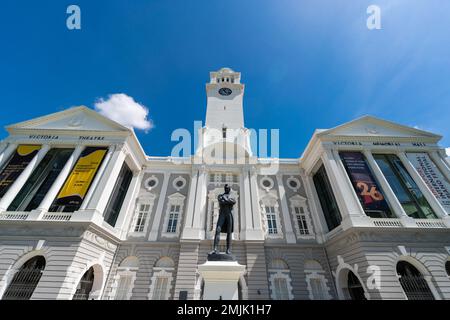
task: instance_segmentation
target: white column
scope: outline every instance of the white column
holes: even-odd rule
[[[262,219],[260,208],[259,198],[259,192],[257,182],[257,171],[255,167],[250,168],[250,190],[251,196],[252,214],[253,230],[251,234],[251,238],[247,236],[247,240],[265,240],[265,235],[263,230]]]
[[[124,146],[116,150],[113,155],[108,165],[105,170],[96,190],[92,196],[91,200],[88,206],[87,205],[87,210],[91,211],[91,210],[98,214],[103,215],[119,174],[124,162],[127,155]]]
[[[193,229],[196,235],[196,239],[205,239],[205,215],[206,209],[207,187],[207,174],[206,169],[203,165],[199,170],[199,174],[197,190],[196,199],[193,218]]]
[[[3,141],[0,144],[0,157],[2,153],[6,150],[10,143]]]
[[[165,171],[164,175],[163,182],[161,190],[159,197],[157,206],[150,233],[149,234],[148,240],[151,241],[156,241],[158,237],[160,223],[162,217],[164,204],[167,198],[167,192],[170,175],[170,173]]]
[[[410,225],[415,225],[412,218],[407,215],[398,199],[392,189],[389,183],[382,172],[380,168],[376,162],[372,154],[368,149],[363,152],[366,159],[382,189],[383,193],[386,197],[395,215],[402,220],[405,226]]]
[[[38,166],[40,162],[46,154],[50,149],[50,145],[43,145],[39,151],[36,155],[30,162],[25,169],[19,176],[6,193],[0,201],[0,212],[6,211],[9,206],[31,175],[34,169]]]
[[[432,152],[430,152],[429,155],[430,157],[438,168],[448,181],[450,181],[450,169],[444,159],[440,156],[438,152],[434,151]]]
[[[191,180],[190,185],[187,205],[186,210],[186,217],[184,223],[184,227],[182,231],[181,239],[192,239],[193,236],[192,231],[193,220],[194,210],[196,198],[198,178],[199,173],[197,169],[193,168],[191,176]]]
[[[77,146],[72,154],[69,158],[58,176],[42,201],[36,210],[34,211],[39,212],[35,219],[39,219],[39,215],[43,212],[48,210],[53,202],[62,186],[69,175],[71,170],[84,148],[84,146]]]
[[[278,187],[279,192],[279,196],[281,203],[282,214],[284,222],[285,231],[286,239],[287,243],[296,243],[296,237],[294,233],[290,216],[289,209],[286,197],[286,194],[281,174],[277,174],[276,176]]]
[[[93,195],[97,189],[99,182],[103,177],[103,175],[105,171],[109,164],[113,154],[116,151],[117,147],[115,146],[111,146],[108,150],[108,151],[91,185],[79,210],[85,210],[88,206]]]
[[[0,155],[0,167],[2,167],[5,163],[16,150],[18,146],[17,144],[9,144],[5,150],[4,149]]]
[[[416,183],[431,207],[436,214],[439,218],[443,218],[447,217],[446,211],[435,197],[422,178],[411,163],[404,152],[399,152],[398,156],[407,170],[408,172]]]
[[[117,219],[115,226],[116,229],[120,230],[120,237],[126,236],[129,229],[129,223],[134,212],[134,207],[135,203],[134,199],[136,199],[138,193],[139,193],[142,176],[139,171],[134,171],[132,179],[126,196],[121,210]]]
[[[313,221],[314,226],[314,230],[316,238],[319,243],[324,243],[326,240],[325,234],[327,233],[328,228],[320,205],[320,201],[317,195],[314,191],[315,189],[313,180],[311,175],[305,175],[303,180],[306,194],[308,199],[308,203],[311,209],[310,211],[311,217]]]
[[[327,149],[322,153],[322,161],[324,165],[332,188],[342,217],[342,226],[347,227],[354,225],[361,218],[367,219],[355,192],[352,186],[348,184],[349,179],[345,172],[342,172],[340,165],[343,165],[337,161],[341,159],[335,159],[331,150]]]
[[[240,197],[241,207],[241,224],[243,239],[246,240],[247,238],[247,233],[249,230],[253,230],[252,211],[251,203],[250,184],[249,171],[244,168],[241,172],[241,176],[240,180],[241,184],[241,193]]]

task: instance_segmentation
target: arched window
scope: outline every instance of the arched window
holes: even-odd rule
[[[293,298],[290,271],[287,264],[283,260],[279,259],[274,259],[269,266],[269,280],[271,295],[271,299],[276,300],[292,300]]]
[[[94,281],[94,268],[92,267],[86,271],[80,281],[77,287],[77,289],[73,297],[73,300],[88,300],[89,298],[90,293],[91,293]]]
[[[29,300],[38,284],[46,265],[45,257],[41,256],[35,256],[24,263],[18,272],[14,275],[13,279],[6,290],[3,296],[2,300]]]
[[[149,299],[154,300],[169,300],[170,298],[174,267],[175,265],[172,259],[168,257],[163,257],[157,261],[153,270],[153,275],[151,279],[151,284],[149,296]]]
[[[351,271],[348,272],[347,284],[347,288],[351,299],[354,300],[367,300],[364,293],[365,293],[364,289],[361,283],[356,275]]]
[[[137,271],[139,267],[139,261],[137,257],[132,256],[128,257],[121,262],[118,268],[117,274],[114,279],[115,279],[111,296],[112,296],[114,300],[128,300],[131,298]]]
[[[446,261],[445,266],[446,272],[449,277],[450,277],[450,260],[448,261]]]
[[[410,300],[434,300],[434,297],[425,279],[418,269],[408,262],[406,261],[399,261],[397,264],[396,270],[399,277],[399,281],[409,301]]]
[[[305,272],[307,285],[309,293],[309,298],[312,300],[327,300],[331,299],[329,292],[329,288],[327,285],[327,280],[325,276],[325,272],[319,262],[312,260],[306,260],[304,270]]]

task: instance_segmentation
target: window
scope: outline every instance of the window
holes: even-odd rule
[[[367,162],[364,156],[361,152],[340,152],[339,154],[345,169],[362,206],[366,214],[367,215],[373,218],[395,218],[386,201],[384,195]]]
[[[115,297],[114,295],[114,300],[129,300],[130,298],[130,288],[134,280],[134,273],[131,273],[121,272],[119,276],[116,292]]]
[[[446,261],[445,265],[445,269],[448,276],[450,277],[450,261]]]
[[[173,278],[172,273],[174,270],[174,263],[172,259],[168,257],[160,258],[153,269],[154,273],[151,279],[151,284],[149,296],[149,300],[169,300],[171,296],[171,290],[172,282]]]
[[[138,215],[136,221],[135,227],[134,228],[134,232],[138,232],[139,233],[144,232],[144,228],[145,228],[148,217],[151,207],[151,205],[149,204],[140,204],[139,207]]]
[[[164,224],[164,231],[162,235],[164,237],[174,237],[179,236],[181,227],[180,229],[182,215],[184,204],[185,196],[179,193],[176,193],[169,196],[168,199],[166,214]]]
[[[73,149],[62,149],[56,148],[50,150],[44,157],[8,208],[8,211],[31,211],[37,208],[40,204],[65,165],[68,159],[73,152]]]
[[[267,223],[268,233],[271,234],[277,234],[277,221],[275,211],[275,207],[271,206],[266,206],[265,209],[267,219]]]
[[[165,298],[167,294],[168,288],[168,277],[166,276],[158,276],[155,281],[156,281],[153,297],[153,300],[166,300]]]
[[[166,232],[171,233],[175,233],[177,229],[177,225],[179,217],[180,207],[180,205],[171,205],[170,208],[169,219],[167,228]]]
[[[373,154],[376,161],[402,206],[407,215],[413,218],[420,219],[434,219],[436,216],[422,193],[415,182],[411,177],[398,157],[394,155],[386,154]]]
[[[323,287],[323,283],[322,279],[316,278],[311,278],[310,281],[311,290],[313,298],[316,300],[325,300],[325,297]]]
[[[137,257],[133,256],[129,256],[123,260],[120,264],[118,268],[117,275],[114,277],[115,281],[113,285],[110,297],[115,300],[130,300],[134,286],[134,284],[139,266],[139,261]]]
[[[334,196],[333,191],[329,182],[324,166],[322,165],[313,177],[315,188],[318,195],[319,199],[329,231],[333,230],[335,228],[341,224],[342,218]]]
[[[149,191],[156,188],[157,187],[159,183],[159,180],[154,174],[147,179],[146,180],[144,184],[146,189]]]
[[[226,183],[231,185],[232,184],[237,184],[239,181],[239,176],[238,174],[230,173],[221,173],[219,172],[215,173],[211,172],[209,175],[209,183],[217,185],[221,185]]]
[[[329,292],[330,289],[327,284],[327,280],[325,276],[325,272],[319,262],[315,260],[306,260],[304,268],[306,277],[305,277],[309,293],[309,298],[312,300],[328,300],[332,298]]]
[[[42,256],[36,256],[26,261],[20,269],[14,276],[11,282],[8,286],[2,298],[4,300],[29,300],[32,296],[41,278],[43,272],[45,268],[46,264],[45,258]]]
[[[260,187],[266,191],[267,192],[271,190],[274,186],[274,180],[270,177],[264,176],[260,181]]]
[[[0,176],[0,198],[3,197],[12,185],[25,169],[37,154],[42,147],[38,145],[19,145],[15,153],[11,156],[6,165],[4,165],[1,171]]]
[[[294,209],[299,229],[299,233],[302,235],[308,235],[309,233],[308,227],[307,225],[305,212],[303,207],[295,207]]]
[[[288,300],[289,296],[288,291],[287,279],[286,278],[276,277],[274,280],[274,300]]]
[[[107,147],[86,147],[81,154],[67,179],[50,207],[49,212],[73,212],[78,210],[81,206],[83,201],[89,190],[91,185],[95,178],[101,165],[102,165],[108,149]]]
[[[280,220],[278,199],[276,195],[271,193],[267,193],[260,201],[261,207],[261,213],[263,222],[263,226],[265,233],[268,238],[282,238],[283,236],[282,228]]]
[[[290,203],[290,210],[294,223],[294,228],[296,232],[298,238],[308,238],[313,237],[313,233],[312,226],[307,205],[307,199],[297,194],[293,196],[289,199]]]
[[[129,187],[133,174],[126,164],[124,163],[120,172],[114,188],[109,200],[107,207],[105,211],[104,220],[112,226],[116,226],[115,225]]]
[[[351,300],[368,300],[365,296],[365,291],[361,283],[356,275],[351,271],[349,271],[348,274],[347,283],[347,287],[349,295]]]
[[[268,270],[269,272],[269,283],[271,295],[271,300],[292,300],[293,298],[291,282],[290,273],[289,269],[287,265],[283,260],[279,259],[274,259],[269,266]]]
[[[411,164],[424,181],[429,189],[447,212],[450,212],[450,181],[446,178],[444,174],[430,157],[427,153],[407,153],[406,155],[409,160]]]

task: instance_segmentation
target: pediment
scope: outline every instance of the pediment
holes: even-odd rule
[[[441,136],[425,131],[384,120],[371,116],[364,116],[364,117],[357,119],[334,128],[322,131],[318,133],[318,136],[343,137],[383,137],[406,138],[433,138],[439,140]]]
[[[182,194],[178,192],[177,192],[175,193],[174,193],[167,197],[168,199],[173,200],[184,200],[186,197]]]
[[[22,130],[53,130],[62,131],[66,130],[75,131],[84,131],[119,132],[128,132],[131,130],[99,114],[93,110],[83,106],[79,107],[71,108],[66,110],[30,120],[18,123],[7,127],[7,131]]]
[[[298,195],[295,195],[289,198],[290,201],[300,202],[304,202],[307,201],[307,198],[306,198],[302,196],[297,194]]]

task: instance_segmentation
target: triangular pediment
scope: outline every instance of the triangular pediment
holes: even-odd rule
[[[331,129],[320,131],[317,135],[322,137],[326,136],[333,137],[381,137],[404,138],[432,138],[439,140],[441,136],[425,131],[381,119],[371,116],[364,116],[364,117],[357,119]]]
[[[91,109],[83,106],[72,108],[66,110],[30,120],[18,123],[7,127],[8,131],[21,130],[51,130],[62,131],[66,130],[75,131],[112,132],[129,132],[129,129],[103,116]]]

